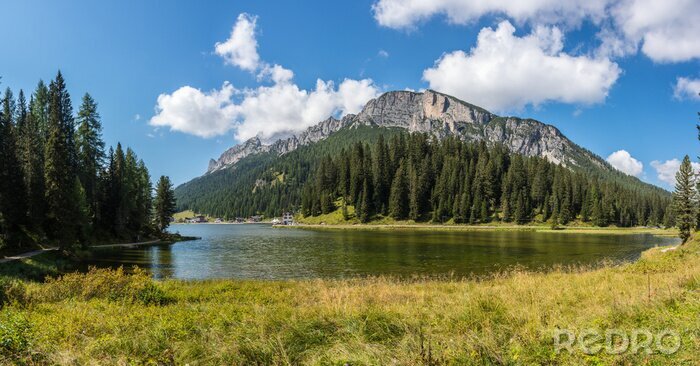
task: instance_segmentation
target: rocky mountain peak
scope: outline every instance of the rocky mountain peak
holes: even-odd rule
[[[485,124],[496,116],[481,108],[469,104],[447,95],[430,90],[422,92],[400,91],[388,92],[377,98],[369,101],[357,117],[363,123],[374,124],[384,127],[398,127],[405,128],[412,132],[429,132],[438,127],[446,127],[452,132],[456,131],[456,127],[458,123]]]
[[[369,101],[358,115],[349,114],[340,119],[331,117],[308,128],[298,135],[276,141],[270,145],[265,145],[257,138],[253,138],[224,152],[218,160],[211,159],[207,173],[231,166],[248,155],[266,152],[282,155],[301,147],[322,140],[342,128],[355,125],[367,125],[385,127],[403,128],[411,132],[430,133],[441,139],[447,136],[456,136],[465,141],[485,141],[504,145],[514,152],[528,156],[539,156],[561,165],[576,165],[585,160],[593,160],[596,164],[600,164],[600,159],[571,142],[555,127],[530,119],[522,119],[514,117],[500,117],[484,109],[439,92],[431,90],[421,92],[405,91],[394,91],[385,93],[378,97]]]

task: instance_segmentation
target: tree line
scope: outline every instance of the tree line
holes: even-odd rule
[[[537,157],[526,157],[512,153],[502,146],[489,146],[484,143],[467,143],[453,137],[439,141],[425,134],[401,134],[392,136],[387,142],[382,136],[372,145],[360,142],[332,157],[328,155],[321,160],[316,171],[303,188],[301,200],[301,213],[306,216],[325,214],[341,209],[344,215],[349,219],[348,206],[354,206],[356,218],[366,223],[380,217],[389,216],[397,220],[405,220],[477,224],[499,221],[521,224],[533,222],[550,222],[556,225],[578,221],[600,226],[674,225],[673,211],[667,209],[670,203],[670,195],[661,189],[640,183],[631,185],[621,183],[611,177],[618,172],[593,173],[561,166]]]
[[[48,86],[41,80],[28,99],[21,89],[16,98],[8,86],[1,99],[0,118],[0,249],[13,250],[33,247],[39,243],[54,243],[64,250],[72,250],[94,240],[128,239],[135,240],[156,235],[167,227],[165,220],[173,213],[175,206],[172,185],[167,177],[160,177],[155,198],[148,169],[131,148],[124,150],[120,143],[107,151],[102,136],[102,125],[96,101],[86,92],[76,115],[64,79],[60,71]]]

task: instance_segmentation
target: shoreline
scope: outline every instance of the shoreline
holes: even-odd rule
[[[631,227],[627,228],[615,227],[563,226],[554,230],[550,226],[530,225],[481,225],[441,224],[323,224],[305,224],[301,223],[292,225],[273,225],[273,228],[284,229],[333,230],[409,230],[442,231],[516,231],[546,233],[589,234],[621,234],[625,235],[640,234],[649,234],[669,237],[678,235],[677,229],[669,229],[642,227]]]

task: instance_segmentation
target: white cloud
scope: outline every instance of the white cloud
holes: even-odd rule
[[[285,83],[289,82],[293,79],[294,73],[290,70],[276,64],[271,66],[266,64],[262,69],[258,75],[258,80],[263,80],[267,79],[271,80],[275,83]]]
[[[528,23],[534,25],[563,25],[568,28],[578,26],[586,19],[605,29],[600,36],[602,42],[600,53],[612,56],[621,56],[636,52],[640,43],[642,52],[656,62],[677,62],[700,58],[700,23],[697,17],[700,12],[700,1],[696,0],[522,0],[515,1],[508,0],[377,0],[372,7],[376,21],[383,26],[398,29],[412,29],[418,24],[435,16],[444,15],[451,24],[467,24],[487,15],[505,16],[519,23]]]
[[[697,17],[700,12],[700,1],[694,0],[621,0],[615,2],[612,8],[612,12],[616,26],[627,39],[642,43],[642,52],[656,62],[677,62],[700,58],[700,22]]]
[[[521,108],[528,104],[536,105],[548,101],[589,104],[603,101],[620,74],[620,70],[617,64],[605,58],[595,58],[584,56],[573,56],[563,52],[563,34],[557,27],[536,27],[531,34],[520,38],[514,35],[515,30],[509,21],[502,21],[496,29],[485,28],[480,31],[476,46],[467,53],[460,50],[445,54],[437,60],[433,68],[426,69],[422,77],[429,82],[431,88],[450,94],[470,102],[498,111]]]
[[[291,83],[280,83],[269,87],[263,86],[253,90],[247,90],[243,99],[237,106],[236,138],[240,141],[256,136],[267,142],[302,131],[311,126],[332,115],[342,116],[346,114],[359,112],[368,100],[377,96],[379,91],[370,79],[357,80],[345,79],[336,89],[332,81],[328,82],[318,79],[314,90],[309,91],[301,89],[296,85]]]
[[[628,151],[624,150],[620,150],[613,153],[606,158],[607,162],[611,164],[615,168],[626,174],[633,176],[640,176],[643,170],[643,163],[632,157]]]
[[[224,134],[235,129],[235,137],[241,141],[256,136],[267,142],[300,132],[332,115],[340,116],[350,113],[357,113],[369,99],[376,97],[379,91],[370,79],[356,80],[346,79],[335,88],[334,82],[317,80],[315,89],[309,91],[301,89],[283,77],[283,81],[270,86],[260,86],[254,89],[236,90],[231,84],[225,83],[221,89],[206,93],[188,86],[183,87],[170,94],[162,94],[158,99],[157,114],[151,120],[150,124],[156,126],[168,126],[173,130],[206,138]]]
[[[366,102],[379,94],[379,89],[371,79],[354,80],[345,78],[336,88],[335,82],[318,79],[313,90],[305,90],[293,83],[294,72],[277,64],[269,64],[259,58],[255,36],[257,17],[246,14],[240,14],[230,37],[226,42],[216,44],[216,53],[224,58],[225,62],[256,74],[258,81],[270,81],[272,85],[263,85],[253,88],[237,89],[226,81],[220,90],[205,92],[188,86],[182,87],[171,94],[161,94],[158,98],[155,116],[148,122],[154,126],[166,126],[173,130],[206,138],[226,134],[234,129],[236,139],[241,141],[256,136],[268,142],[297,133],[331,116],[341,117],[346,114],[359,112]]]
[[[242,12],[238,17],[230,36],[225,42],[217,42],[215,45],[215,53],[223,58],[226,63],[239,67],[244,70],[254,72],[259,68],[260,58],[257,51],[258,44],[255,36],[257,17]]]
[[[485,15],[491,14],[504,15],[520,22],[534,21],[538,23],[578,25],[584,18],[600,19],[605,16],[605,11],[608,0],[520,0],[516,1],[508,0],[379,0],[372,7],[375,18],[380,25],[397,29],[409,29],[415,27],[419,23],[437,15],[444,15],[451,24],[466,24],[472,22]]]
[[[389,56],[389,55],[388,51],[382,49],[378,51],[378,56],[382,57],[383,58],[388,58]]]
[[[666,183],[671,186],[675,185],[676,181],[675,176],[679,169],[681,164],[681,160],[675,158],[663,162],[655,160],[649,164],[656,170],[658,179]],[[700,171],[700,163],[691,162],[694,171],[696,172]]]
[[[674,96],[678,99],[683,99],[700,100],[700,79],[692,79],[683,77],[679,77],[676,84],[674,88]]]
[[[189,86],[182,87],[171,94],[160,94],[157,100],[156,115],[148,122],[153,126],[166,126],[173,130],[205,138],[223,134],[231,129],[236,111],[231,99],[235,92],[234,87],[226,81],[220,90],[213,90],[209,92],[204,92]]]

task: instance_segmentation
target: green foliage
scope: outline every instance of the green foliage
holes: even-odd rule
[[[686,154],[676,175],[676,181],[675,190],[673,194],[673,207],[675,214],[676,224],[679,229],[679,235],[684,243],[689,239],[691,230],[696,223],[697,217],[697,197],[695,177],[690,159]]]
[[[153,190],[148,169],[130,148],[124,153],[120,143],[115,151],[110,148],[109,161],[106,165],[101,123],[96,101],[86,93],[76,119],[73,113],[72,103],[63,75],[59,72],[48,88],[40,81],[28,104],[21,90],[16,102],[9,87],[3,96],[0,111],[0,252],[18,252],[35,247],[37,243],[58,245],[64,252],[74,252],[91,240],[108,240],[114,238],[136,240],[153,235]]]
[[[165,176],[161,176],[158,182],[156,190],[155,207],[155,211],[156,227],[159,232],[164,232],[170,223],[170,220],[176,212],[176,202],[173,187],[169,178]]]
[[[27,353],[29,349],[32,332],[31,324],[25,316],[16,312],[0,312],[0,363],[6,356],[11,360],[17,360],[21,359],[23,355]]]
[[[301,212],[308,217],[327,212],[315,208],[324,206],[324,202],[346,197],[357,209],[357,216],[361,222],[367,222],[382,215],[382,207],[388,207],[388,215],[397,220],[404,220],[465,223],[484,223],[498,220],[523,224],[536,220],[552,222],[554,226],[577,220],[604,227],[613,224],[618,226],[661,225],[670,199],[667,192],[640,182],[624,184],[608,177],[604,171],[594,174],[557,165],[540,158],[530,158],[510,153],[501,146],[488,147],[485,143],[469,144],[451,137],[438,141],[424,134],[396,134],[386,146],[380,138],[373,147],[368,144],[355,144],[351,151],[343,150],[332,159],[325,158],[315,176],[311,175],[310,181],[318,182],[319,175],[324,175],[323,184],[308,184],[303,190]],[[393,152],[386,163],[388,176],[392,177],[390,194],[377,194],[377,188],[371,183],[382,181],[371,173],[380,171],[378,159],[385,159],[384,149]],[[341,173],[327,176],[328,171]],[[346,181],[350,182],[350,190],[346,189]]]
[[[376,128],[368,126],[358,126],[340,130],[324,140],[310,145],[302,146],[291,152],[278,157],[273,154],[265,153],[248,156],[240,161],[233,167],[207,174],[177,187],[175,191],[179,211],[190,210],[215,217],[234,218],[261,214],[267,217],[279,216],[286,211],[296,212],[301,209],[303,197],[322,196],[312,185],[306,185],[313,173],[317,171],[324,157],[333,157],[348,149],[358,142],[376,143],[380,136],[388,137],[402,133],[402,129],[394,128]],[[343,193],[350,198],[346,201],[352,205],[359,197],[363,181],[349,181],[349,166],[337,168],[338,182],[342,187]],[[321,212],[320,202],[315,202],[314,211],[316,215]],[[278,179],[280,175],[284,176],[283,183]],[[371,164],[367,169],[372,170]]]
[[[30,292],[28,301],[57,302],[69,299],[73,300],[86,301],[93,299],[101,299],[119,302],[134,302],[146,305],[161,305],[168,302],[168,298],[163,290],[151,279],[149,274],[136,267],[129,274],[121,267],[115,270],[109,269],[99,269],[93,267],[86,273],[71,273],[55,278],[48,278],[45,284],[38,290]]]

